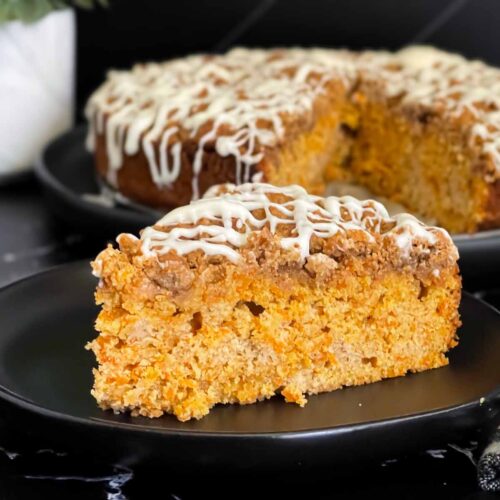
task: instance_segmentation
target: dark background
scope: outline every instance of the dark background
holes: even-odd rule
[[[125,68],[138,61],[160,60],[194,52],[221,52],[235,45],[270,47],[292,45],[361,48],[380,48],[395,49],[411,43],[430,44],[500,65],[500,0],[174,0],[109,0],[110,8],[79,12],[77,24],[78,36],[78,98],[79,108],[92,90],[104,79],[106,70],[111,67]]]

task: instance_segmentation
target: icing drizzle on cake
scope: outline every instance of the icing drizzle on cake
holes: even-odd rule
[[[211,188],[202,199],[193,202],[189,205],[175,209],[160,219],[154,227],[148,227],[141,233],[141,251],[146,256],[157,256],[173,251],[181,256],[200,249],[207,255],[222,255],[235,263],[241,258],[238,249],[245,245],[250,234],[266,227],[275,234],[280,224],[293,227],[288,236],[281,237],[280,244],[284,249],[296,249],[302,261],[310,255],[310,243],[312,236],[327,238],[341,232],[360,231],[368,241],[374,241],[374,233],[392,239],[400,250],[403,257],[408,257],[414,243],[418,241],[431,245],[436,243],[438,233],[449,236],[443,229],[426,226],[409,214],[401,214],[390,217],[384,206],[373,200],[360,201],[350,196],[324,198],[308,194],[301,186],[278,187],[261,183],[246,183],[241,185],[227,184]]]
[[[191,141],[195,144],[192,181],[193,200],[199,197],[198,178],[207,149],[214,148],[219,157],[234,157],[236,184],[251,181],[252,168],[262,160],[264,148],[278,145],[285,133],[285,118],[297,115],[303,116],[312,113],[316,97],[323,92],[327,83],[333,79],[341,80],[348,88],[360,78],[382,85],[388,96],[399,96],[403,103],[437,109],[452,117],[470,116],[462,122],[471,142],[481,154],[491,159],[486,177],[491,182],[500,177],[500,71],[479,61],[473,61],[429,47],[410,47],[398,52],[366,52],[358,53],[321,49],[290,49],[262,50],[237,48],[223,55],[196,55],[161,63],[151,63],[134,66],[131,71],[111,71],[105,83],[91,96],[85,109],[89,122],[88,147],[92,149],[97,135],[105,133],[109,183],[116,187],[116,176],[123,163],[123,155],[134,155],[142,148],[147,158],[153,182],[160,188],[171,186],[180,174],[184,144]]]
[[[152,180],[160,187],[168,186],[177,179],[180,171],[182,150],[181,137],[195,141],[197,145],[193,163],[192,191],[194,200],[199,197],[198,179],[206,147],[212,145],[221,157],[233,156],[236,161],[236,183],[249,182],[252,167],[263,158],[262,148],[277,144],[284,134],[283,117],[312,112],[314,100],[323,90],[325,83],[333,78],[344,78],[350,67],[341,57],[331,57],[331,51],[317,49],[309,50],[296,49],[268,51],[260,50],[235,49],[222,56],[196,55],[159,64],[152,63],[137,65],[130,71],[111,71],[105,83],[91,96],[86,108],[86,115],[89,121],[88,146],[92,149],[96,134],[106,133],[106,146],[109,164],[109,183],[116,185],[116,173],[123,163],[123,154],[134,155],[142,147],[148,160]],[[155,153],[158,145],[160,154]]]

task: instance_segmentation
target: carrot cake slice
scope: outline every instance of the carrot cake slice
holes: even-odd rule
[[[325,184],[333,180],[354,182],[455,233],[471,232],[500,226],[500,69],[429,47],[410,47],[395,53],[370,51],[354,52],[323,49],[281,49],[263,50],[238,48],[221,55],[195,55],[160,63],[139,64],[127,71],[113,71],[89,99],[86,109],[89,124],[88,145],[93,152],[99,177],[129,199],[152,207],[171,208],[199,198],[210,186],[221,183],[266,182],[282,186],[298,184],[314,194],[324,194]]]
[[[390,217],[384,207],[375,201],[360,201],[351,197],[321,197],[309,194],[300,186],[277,187],[257,182],[239,185],[227,184],[210,189],[205,197],[168,213],[152,227],[145,228],[139,237],[123,233],[117,238],[118,248],[107,246],[92,263],[94,274],[100,278],[95,300],[102,306],[95,326],[100,335],[88,345],[98,360],[92,392],[101,408],[153,417],[172,412],[181,421],[203,417],[218,403],[250,404],[281,393],[286,400],[304,406],[307,395],[362,384],[447,365],[446,352],[457,344],[456,330],[460,323],[458,309],[461,291],[456,249],[446,230],[424,225],[408,213]]]

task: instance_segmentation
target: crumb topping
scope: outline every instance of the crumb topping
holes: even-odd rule
[[[324,197],[310,195],[300,186],[277,187],[261,183],[247,183],[241,185],[227,184],[211,188],[203,198],[169,212],[152,227],[148,227],[141,233],[141,249],[144,256],[162,255],[172,251],[182,256],[200,249],[207,255],[223,255],[235,264],[240,258],[239,249],[245,246],[250,234],[265,228],[280,237],[280,245],[284,250],[295,249],[303,260],[310,256],[311,237],[328,238],[340,232],[346,234],[355,231],[368,241],[375,242],[375,235],[391,239],[399,249],[403,256],[409,255],[414,244],[435,245],[439,233],[452,242],[446,230],[425,225],[409,214],[399,214],[391,217],[383,205],[373,200],[360,201],[350,196],[336,197]]]

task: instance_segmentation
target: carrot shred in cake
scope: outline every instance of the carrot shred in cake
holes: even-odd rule
[[[143,229],[140,239],[127,233],[118,237],[119,249],[109,246],[92,262],[94,272],[100,279],[95,298],[102,308],[95,325],[100,335],[87,346],[95,353],[98,364],[92,393],[101,407],[154,418],[170,412],[182,421],[205,416],[216,403],[253,403],[281,393],[286,400],[304,406],[308,395],[447,365],[446,352],[457,343],[458,312],[461,284],[457,264],[457,252],[448,234],[442,229],[426,226],[407,213],[391,217],[382,205],[373,201],[359,201],[351,197],[322,197],[310,195],[299,185],[279,188],[267,184],[249,183],[238,186],[228,184],[213,188],[201,199],[169,213],[154,226]]]

